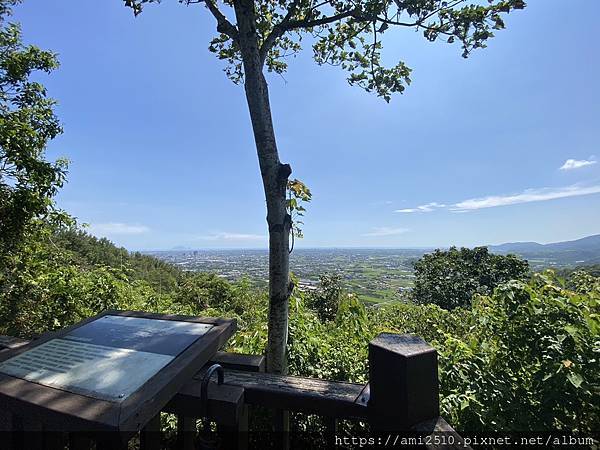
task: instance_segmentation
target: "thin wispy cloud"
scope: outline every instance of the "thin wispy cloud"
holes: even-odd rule
[[[466,200],[458,203],[452,206],[450,210],[463,211],[527,203],[553,200],[556,199],[580,196],[600,193],[600,185],[596,186],[588,186],[586,187],[575,185],[559,188],[530,189],[518,194],[501,196],[491,196]]]
[[[366,233],[362,236],[369,237],[377,237],[390,236],[397,235],[405,233],[409,231],[409,229],[403,228],[381,227],[374,227],[371,232]]]
[[[218,232],[209,235],[199,236],[197,238],[198,240],[211,241],[258,241],[266,239],[266,236],[257,234],[236,233],[228,232]]]
[[[577,185],[565,186],[567,187],[551,188],[529,189],[520,193],[504,195],[498,195],[467,199],[451,205],[445,205],[437,203],[431,203],[413,208],[398,210],[394,212],[405,213],[431,212],[437,209],[442,209],[454,212],[465,212],[482,209],[520,204],[553,200],[557,199],[589,195],[600,193],[600,185],[587,186]]]
[[[408,208],[395,210],[395,212],[402,213],[420,213],[431,212],[437,209],[444,208],[448,205],[432,202],[427,204],[419,206],[415,208]]]
[[[593,159],[585,160],[567,159],[565,162],[559,169],[564,171],[577,169],[588,166],[593,165],[597,163],[597,161]]]
[[[102,237],[104,236],[121,235],[137,235],[146,233],[150,231],[150,228],[144,225],[136,224],[132,224],[113,222],[105,223],[91,224],[88,229],[91,234]]]

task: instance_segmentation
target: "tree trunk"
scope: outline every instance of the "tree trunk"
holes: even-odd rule
[[[279,159],[271,115],[268,90],[259,53],[259,45],[257,33],[253,0],[237,0],[234,4],[239,33],[239,45],[243,60],[245,89],[254,135],[267,205],[267,220],[269,232],[269,307],[267,359],[267,371],[273,373],[283,373],[287,372],[286,351],[288,324],[288,311],[289,297],[293,288],[289,278],[289,239],[291,220],[286,208],[286,184],[292,168],[287,164],[282,164]]]

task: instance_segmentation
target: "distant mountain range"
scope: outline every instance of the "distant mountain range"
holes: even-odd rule
[[[489,246],[490,251],[503,254],[511,253],[519,255],[528,260],[535,265],[541,264],[550,265],[567,266],[583,264],[600,264],[600,234],[598,234],[571,241],[544,244],[540,244],[535,242],[524,242],[506,243],[499,245]]]

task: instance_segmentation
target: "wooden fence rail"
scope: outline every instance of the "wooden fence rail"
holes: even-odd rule
[[[319,415],[325,418],[330,442],[334,442],[338,419],[356,419],[368,422],[374,432],[391,432],[395,433],[416,432],[423,437],[442,433],[458,446],[461,437],[439,416],[437,362],[437,352],[417,336],[382,333],[369,344],[370,384],[364,385],[301,377],[266,374],[264,356],[220,352],[179,391],[162,411],[178,415],[177,447],[183,450],[196,449],[198,437],[196,431],[197,420],[204,419],[216,423],[222,449],[245,449],[248,445],[248,426],[249,406],[255,405],[278,411],[292,411]],[[70,449],[74,450],[94,448],[89,436],[82,435],[67,436],[63,433],[30,433],[24,432],[25,440],[9,442],[4,438],[0,444],[0,450],[12,448],[30,450]],[[157,416],[148,423],[139,436],[141,450],[160,450],[160,417]],[[207,405],[201,406],[201,381],[208,367],[216,363],[224,368],[224,383],[220,385],[213,381],[209,383]],[[7,419],[0,414],[0,431],[18,427],[23,430],[43,430],[43,425],[29,418],[15,418]],[[0,354],[24,345],[29,341],[7,336],[0,336]],[[105,446],[100,439],[96,448],[126,448],[127,443],[117,444],[113,441]],[[444,445],[434,445],[435,439],[425,448],[456,448],[445,439]],[[280,446],[285,449],[290,445],[285,434]],[[206,449],[211,446],[205,442]]]

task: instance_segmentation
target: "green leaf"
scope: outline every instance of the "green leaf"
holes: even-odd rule
[[[580,387],[583,382],[583,378],[578,374],[574,372],[570,372],[567,376],[567,378],[572,385],[576,388],[580,388]]]

